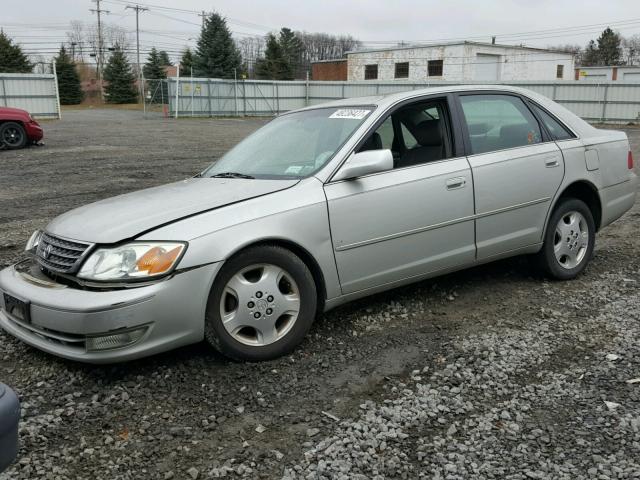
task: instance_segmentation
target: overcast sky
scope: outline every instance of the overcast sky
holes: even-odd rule
[[[606,22],[624,35],[640,34],[640,0],[515,0],[511,1],[349,0],[218,0],[214,2],[199,0],[139,0],[139,4],[148,6],[149,10],[140,15],[140,29],[152,31],[140,34],[143,48],[155,47],[177,52],[195,41],[191,40],[198,35],[200,18],[196,13],[165,10],[159,6],[196,11],[214,9],[228,19],[230,28],[238,36],[261,35],[284,26],[297,30],[351,35],[366,42],[404,41],[411,42],[462,39],[488,41],[496,34],[498,43],[544,46],[569,43],[583,45],[591,38],[596,38]],[[64,40],[66,27],[72,19],[92,23],[96,17],[88,10],[96,5],[90,0],[31,0],[15,3],[11,9],[1,7],[0,26],[29,52],[47,54]],[[135,32],[135,13],[126,9],[123,0],[102,0],[101,8],[111,12],[103,21],[116,23]],[[7,4],[10,0],[0,0],[0,4]]]

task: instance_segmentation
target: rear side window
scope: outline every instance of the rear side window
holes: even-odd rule
[[[525,104],[519,97],[508,95],[465,95],[460,97],[461,104],[468,130],[472,153],[476,154],[531,145],[542,142],[541,130],[537,120]]]
[[[543,123],[551,135],[554,140],[565,140],[574,138],[574,135],[563,125],[553,117],[545,111],[538,107],[537,105],[533,104],[532,107]]]

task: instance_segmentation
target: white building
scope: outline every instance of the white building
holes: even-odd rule
[[[605,81],[639,82],[640,82],[640,66],[595,66],[591,67],[580,67],[576,69],[575,79],[577,80],[596,81],[594,82]]]
[[[460,82],[475,81],[539,81],[574,80],[574,58],[572,54],[564,52],[527,47],[502,45],[476,42],[458,42],[441,44],[399,47],[353,51],[347,53],[348,71],[348,81],[375,80],[397,80],[410,81],[443,80]]]

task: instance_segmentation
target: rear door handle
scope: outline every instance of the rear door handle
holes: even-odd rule
[[[466,178],[464,177],[452,177],[454,178],[447,179],[446,182],[446,187],[448,190],[452,190],[460,188],[463,188],[466,184]]]
[[[551,168],[559,166],[559,162],[557,158],[553,157],[551,158],[547,158],[545,161],[545,166],[549,168]]]

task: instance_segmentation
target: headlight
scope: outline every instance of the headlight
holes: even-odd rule
[[[78,273],[78,277],[89,280],[104,281],[146,279],[156,277],[170,272],[174,267],[186,248],[185,243],[171,242],[136,242],[113,248],[99,248],[87,259]]]
[[[25,251],[30,252],[35,252],[36,249],[41,239],[42,235],[42,231],[39,230],[35,230],[27,242],[27,243],[25,247]]]

